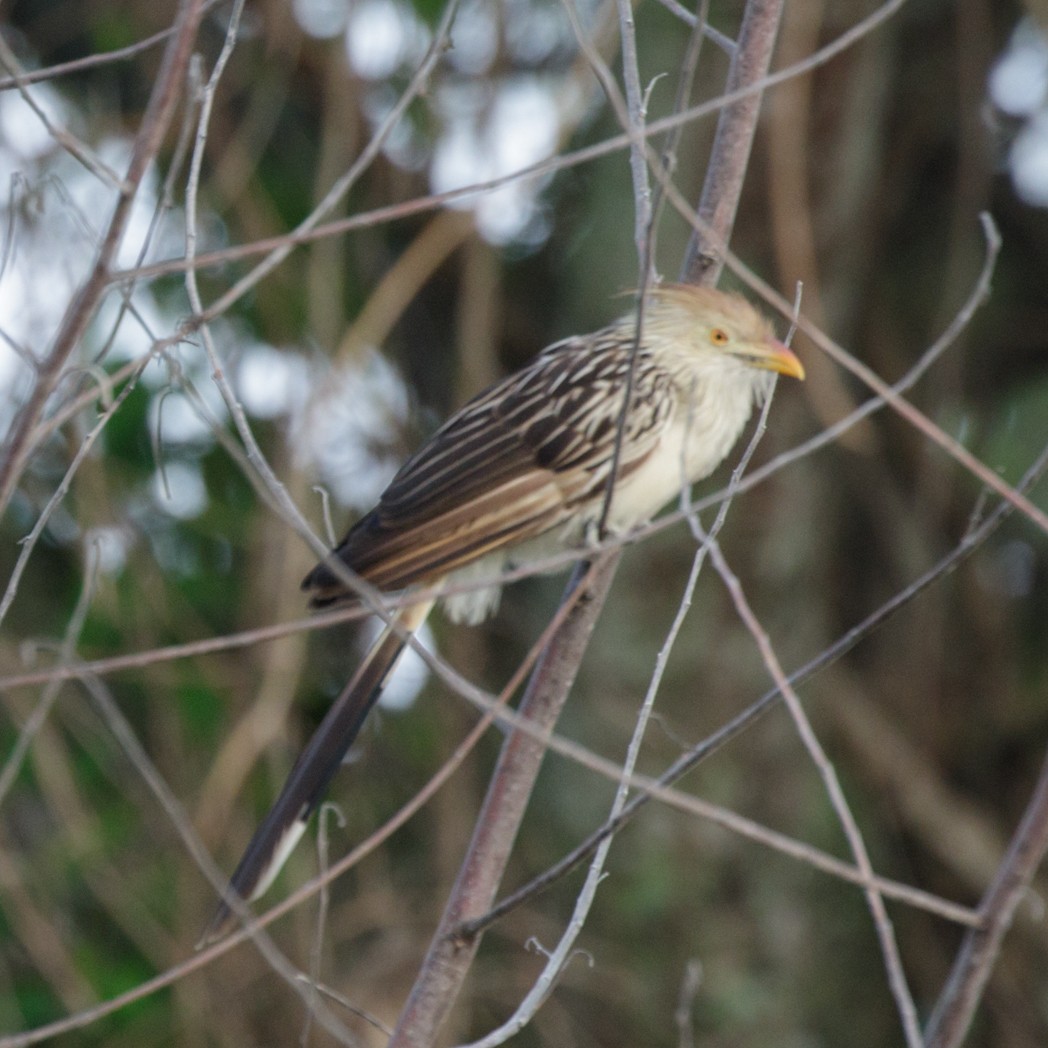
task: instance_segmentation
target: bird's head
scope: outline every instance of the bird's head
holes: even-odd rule
[[[804,380],[805,370],[796,355],[776,338],[768,320],[746,300],[739,296],[710,288],[689,285],[665,284],[652,289],[647,300],[643,326],[643,340],[654,347],[661,345],[687,357],[688,367],[743,369],[777,373]]]

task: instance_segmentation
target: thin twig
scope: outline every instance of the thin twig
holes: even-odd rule
[[[22,71],[18,77],[11,76],[0,79],[0,92],[12,90],[19,87],[20,83],[28,85],[57,79],[62,77],[135,57],[161,43],[173,35],[179,29],[176,24],[130,45],[105,52],[100,52],[33,70]],[[204,0],[201,10],[205,13],[219,4],[222,0]]]
[[[802,741],[818,771],[863,879],[862,884],[874,922],[888,974],[889,982],[899,1013],[909,1048],[924,1048],[915,1004],[907,983],[892,923],[886,909],[882,895],[876,885],[876,879],[861,831],[847,801],[833,765],[822,747],[796,693],[787,680],[769,637],[753,613],[739,580],[728,564],[717,542],[713,540],[710,545],[711,558],[730,594],[737,612],[751,634],[760,651],[764,663],[790,713]]]
[[[678,1031],[678,1048],[695,1048],[695,1039],[692,1021],[692,1013],[695,999],[702,982],[703,971],[701,962],[696,959],[690,959],[685,966],[678,995],[677,1006],[674,1013],[674,1021]]]
[[[445,207],[500,188],[515,181],[554,174],[629,148],[630,136],[623,132],[590,146],[537,162],[499,176],[443,193],[421,196],[335,221],[229,248],[199,254],[192,264],[185,258],[167,260],[136,269],[114,272],[111,279],[116,282],[134,277],[146,278],[182,272],[191,264],[197,268],[217,266],[291,246],[297,246]],[[646,135],[650,138],[697,121],[743,99],[818,68],[861,41],[896,14],[908,0],[887,0],[884,4],[829,43],[804,59],[767,76],[753,84],[670,116],[651,121],[646,125]]]
[[[42,695],[23,725],[12,749],[0,769],[0,807],[2,807],[8,792],[15,781],[33,741],[43,726],[60,694],[63,681],[53,680],[46,685]],[[84,573],[83,585],[65,631],[58,653],[60,663],[66,665],[75,661],[76,649],[89,611],[97,573],[97,548],[89,547],[84,552],[87,567]]]
[[[199,866],[220,892],[227,880],[209,854],[206,847],[197,835],[185,810],[140,743],[132,727],[109,692],[99,680],[85,677],[82,683],[98,707],[105,723],[136,770],[161,805],[167,818]],[[277,948],[270,938],[259,932],[253,936],[254,943],[268,962],[302,999],[313,1016],[338,1043],[355,1047],[356,1041],[335,1015],[318,1002],[308,981],[300,978],[302,974]],[[102,1005],[89,1010],[97,1016]]]
[[[298,237],[307,236],[346,196],[362,175],[381,153],[381,149],[398,125],[412,102],[423,92],[438,61],[449,46],[451,29],[458,12],[459,0],[448,0],[435,31],[433,41],[411,80],[351,166],[331,187],[317,206],[295,229],[288,239],[280,238],[264,260],[232,286],[209,307],[206,316],[211,319],[222,314],[285,260],[293,249]]]
[[[636,315],[629,361],[616,422],[616,430],[601,511],[595,533],[601,538],[605,537],[618,475],[630,405],[633,399],[637,359],[642,339],[647,293],[654,275],[653,260],[653,204],[645,157],[645,104],[636,63],[636,42],[631,8],[627,0],[618,0],[620,37],[623,41],[623,64],[627,98],[623,98],[613,74],[581,26],[573,3],[566,3],[565,8],[580,49],[600,83],[620,125],[626,129],[630,142],[629,158],[635,205],[634,240],[638,255],[638,275],[635,298]]]
[[[92,428],[83,438],[74,456],[57,487],[40,513],[32,529],[22,540],[20,550],[3,595],[0,599],[0,623],[2,623],[17,594],[21,579],[36,545],[52,516],[64,500],[81,465],[110,421],[134,389],[148,361],[138,362],[138,373],[131,378]]]
[[[67,152],[100,180],[111,188],[121,189],[121,181],[116,172],[98,156],[92,148],[63,127],[56,125],[29,89],[29,83],[6,39],[0,33],[0,64],[7,68],[24,102],[37,118],[53,141]]]
[[[663,791],[748,728],[780,701],[781,696],[777,685],[722,728],[693,747],[679,758],[653,783],[655,789],[645,789],[629,803],[618,818],[603,825],[558,862],[506,898],[476,922],[476,927],[463,928],[463,934],[468,934],[499,919],[560,879],[588,857],[606,836],[615,832],[631,819],[651,800],[660,797]],[[951,572],[983,545],[1014,510],[1010,503],[1002,502],[980,524],[966,533],[958,545],[931,568],[804,665],[789,675],[789,683],[796,688],[841,657],[931,585]],[[978,916],[970,910],[950,904],[943,906],[933,897],[921,892],[905,897],[887,882],[878,880],[878,891],[959,923],[973,925],[980,923]],[[1048,450],[1047,446],[1019,484],[1020,490],[1028,490],[1048,467]],[[821,868],[845,879],[852,879],[847,871],[819,863]]]
[[[26,445],[70,357],[83,336],[110,282],[110,270],[131,215],[131,208],[139,186],[160,147],[171,121],[181,90],[201,15],[202,0],[182,0],[175,22],[176,32],[167,48],[136,138],[127,171],[121,184],[105,235],[97,251],[88,275],[70,302],[49,352],[41,363],[30,395],[19,411],[0,450],[0,516],[5,511],[18,480],[25,460]]]
[[[306,999],[306,1015],[300,1039],[301,1048],[308,1048],[314,1016],[314,1003],[321,992],[320,979],[324,942],[328,924],[330,905],[330,882],[326,882],[318,893],[314,934],[310,946],[310,973],[306,983],[309,993]],[[317,815],[317,831],[316,844],[318,869],[323,873],[329,868],[330,840],[329,824],[333,819],[340,828],[345,828],[346,820],[338,806],[331,802],[323,802]]]
[[[700,0],[697,13],[693,17],[693,28],[682,63],[672,110],[676,114],[684,109],[692,93],[699,64],[702,42],[709,29],[708,18],[710,0]],[[671,175],[676,168],[679,145],[684,131],[684,125],[679,125],[666,133],[666,137],[661,146],[659,162],[661,169]],[[654,238],[665,201],[662,179],[656,179],[652,208],[651,236]],[[729,55],[734,54],[734,42],[730,43]],[[654,259],[655,254],[654,245],[649,250]]]
[[[452,776],[480,741],[514,694],[574,605],[573,600],[561,606],[497,698],[488,703],[482,717],[425,785],[379,828],[326,871],[256,918],[249,920],[226,938],[200,950],[191,957],[107,1001],[30,1030],[0,1038],[0,1048],[24,1048],[90,1025],[176,983],[187,975],[202,968],[255,936],[259,931],[301,905],[326,885],[349,870],[386,841],[423,807]],[[206,850],[200,853],[189,847],[205,874],[215,882],[216,891],[221,892],[226,886],[226,878],[219,874]]]

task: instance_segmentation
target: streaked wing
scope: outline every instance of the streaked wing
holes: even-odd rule
[[[570,340],[549,348],[525,370],[480,395],[451,417],[398,472],[374,509],[351,529],[335,552],[350,568],[380,588],[395,590],[415,582],[431,581],[492,551],[524,542],[568,521],[587,500],[599,500],[606,482],[629,365],[629,349],[611,329],[586,339]],[[642,352],[638,356],[634,380],[635,395],[617,477],[626,477],[650,456],[675,405],[671,378]],[[319,564],[303,585],[316,591],[314,604],[326,604],[345,594],[332,572]]]

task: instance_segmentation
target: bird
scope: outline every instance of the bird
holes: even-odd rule
[[[301,583],[316,610],[360,598],[346,580],[355,576],[383,593],[437,592],[451,621],[476,625],[497,609],[503,573],[572,549],[584,552],[606,536],[624,536],[648,521],[682,489],[708,476],[728,455],[756,407],[768,397],[778,374],[804,379],[804,368],[794,353],[776,338],[769,320],[740,295],[697,285],[663,283],[648,289],[639,320],[635,310],[595,333],[561,340],[457,410],[399,469],[372,510],[357,521],[325,560],[317,564]],[[299,756],[280,795],[248,845],[200,944],[220,938],[234,925],[230,894],[250,903],[266,892],[300,837],[403,650],[436,601],[420,594],[418,602],[405,602],[390,620]]]

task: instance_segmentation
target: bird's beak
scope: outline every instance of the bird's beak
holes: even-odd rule
[[[766,342],[748,346],[742,355],[747,364],[755,368],[773,371],[802,381],[805,377],[805,370],[797,356],[784,344],[774,339]]]

